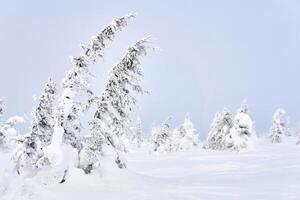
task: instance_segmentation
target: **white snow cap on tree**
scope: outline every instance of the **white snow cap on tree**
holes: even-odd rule
[[[286,116],[286,112],[284,109],[280,108],[276,110],[273,116],[272,123],[268,136],[272,143],[280,143],[282,142],[284,137],[286,136],[290,136],[292,134],[288,125],[288,121]]]
[[[162,125],[158,127],[153,127],[151,133],[149,140],[150,143],[152,147],[152,151],[155,152],[162,153],[169,152],[171,151],[171,147],[170,128],[170,124],[171,118],[168,118],[168,119],[164,121]]]
[[[230,133],[226,136],[225,143],[226,148],[237,151],[244,150],[252,148],[253,142],[256,138],[256,133],[254,128],[254,124],[249,114],[248,110],[248,106],[246,102],[247,101],[244,101],[241,106],[238,110],[236,115],[234,119],[233,127],[231,128]]]
[[[126,54],[116,66],[114,66],[110,74],[103,93],[100,97],[96,99],[98,106],[97,110],[91,123],[92,126],[91,135],[87,138],[83,149],[80,153],[80,166],[86,173],[90,173],[91,170],[100,166],[101,164],[101,160],[108,159],[105,157],[109,157],[116,163],[119,168],[127,167],[121,156],[122,151],[124,151],[124,144],[120,137],[124,134],[124,130],[128,128],[129,112],[132,111],[133,107],[136,103],[136,99],[130,94],[130,89],[137,93],[145,93],[140,84],[142,75],[139,57],[146,55],[148,39],[142,39],[137,42],[127,50]]]
[[[49,79],[42,92],[41,96],[38,100],[38,105],[33,109],[32,114],[32,125],[31,132],[23,136],[20,136],[18,140],[19,144],[15,151],[13,156],[18,174],[32,174],[36,173],[35,169],[38,169],[44,166],[49,164],[48,160],[44,156],[43,147],[50,145],[51,140],[54,129],[54,108],[56,89],[56,83]]]
[[[225,143],[225,139],[226,137],[229,133],[231,128],[232,128],[233,124],[232,114],[230,112],[227,108],[223,108],[223,111],[221,112],[216,113],[216,114],[210,127],[210,128],[207,139],[204,145],[204,148],[209,149],[218,150],[222,150],[226,149]]]
[[[173,131],[172,140],[172,149],[176,151],[181,150],[188,150],[192,148],[197,146],[199,142],[199,136],[191,120],[190,119],[189,115],[186,115],[186,116],[183,123]]]

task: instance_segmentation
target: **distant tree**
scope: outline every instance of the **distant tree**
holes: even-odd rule
[[[171,147],[170,128],[170,122],[171,118],[168,118],[168,119],[164,121],[162,125],[158,127],[153,127],[151,133],[149,141],[152,147],[152,151],[154,152],[163,153],[171,151]]]
[[[43,147],[50,145],[54,127],[54,115],[56,88],[56,83],[50,79],[45,86],[35,108],[33,109],[32,114],[32,127],[30,133],[19,137],[18,141],[19,143],[17,148],[13,156],[14,162],[15,160],[16,169],[19,174],[24,173],[35,173],[34,169],[38,169],[43,166],[49,164],[49,162],[44,156]]]
[[[2,121],[3,111],[4,103],[2,99],[0,97],[0,121]]]
[[[270,129],[269,134],[268,136],[272,143],[280,143],[282,142],[284,137],[286,136],[290,136],[291,134],[291,132],[287,122],[288,122],[286,116],[285,117],[286,113],[285,110],[280,108],[276,110],[273,116],[272,125]]]
[[[125,151],[125,152],[129,152],[132,148],[139,148],[141,145],[143,141],[142,138],[142,132],[141,121],[139,117],[136,122],[134,124],[129,122],[125,122],[120,137],[120,139],[124,145]]]
[[[138,118],[135,124],[135,125],[130,127],[130,132],[131,130],[132,135],[130,140],[133,145],[137,147],[141,147],[143,141],[142,136],[143,133],[142,128],[142,122],[140,118]]]
[[[221,113],[216,113],[216,114],[210,127],[210,128],[207,139],[204,145],[204,148],[209,149],[218,150],[222,150],[226,149],[225,143],[225,139],[226,137],[229,133],[231,128],[232,128],[233,124],[232,113],[231,115],[230,111],[226,108],[225,107]]]
[[[236,115],[234,119],[233,126],[228,134],[225,139],[225,147],[229,149],[239,151],[245,149],[249,149],[252,145],[254,138],[256,138],[256,132],[255,134],[254,124],[249,114],[247,102],[243,102],[241,106],[238,110]]]
[[[120,155],[124,149],[124,144],[120,138],[124,134],[124,130],[128,127],[129,114],[133,109],[133,107],[136,103],[136,99],[130,94],[130,89],[137,93],[143,93],[145,92],[140,85],[142,74],[139,57],[146,55],[148,39],[142,39],[137,42],[127,50],[125,55],[117,65],[113,67],[102,95],[96,100],[97,104],[97,110],[91,123],[92,126],[91,135],[87,138],[83,149],[80,153],[80,166],[86,173],[90,173],[92,169],[94,169],[100,166],[102,161],[108,159],[114,160],[118,167],[121,168],[127,167],[125,163],[122,159]]]
[[[198,146],[199,141],[199,137],[195,128],[194,127],[194,126],[188,115],[186,115],[186,116],[183,123],[178,127],[174,130],[172,137],[172,149],[176,151],[181,150],[188,150],[194,147]]]

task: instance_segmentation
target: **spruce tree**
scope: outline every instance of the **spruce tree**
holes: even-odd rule
[[[143,142],[142,133],[143,135],[142,126],[142,122],[140,118],[138,118],[134,126],[130,127],[130,129],[132,136],[130,138],[130,142],[136,147],[141,147],[141,146]]]
[[[38,100],[37,105],[32,111],[32,125],[30,133],[23,136],[20,136],[18,140],[19,144],[13,156],[18,174],[25,173],[36,173],[35,169],[38,169],[50,163],[44,156],[43,148],[50,145],[54,127],[54,109],[56,89],[56,84],[50,78],[45,86],[39,99]]]
[[[233,125],[233,121],[232,116],[230,112],[227,108],[224,108],[222,112],[218,112],[215,116],[211,125],[210,128],[207,139],[204,145],[204,148],[208,149],[217,150],[223,150],[226,148],[225,145],[225,139]]]
[[[280,143],[282,142],[284,137],[290,135],[290,130],[287,123],[287,119],[285,115],[286,114],[285,110],[280,108],[276,110],[273,116],[272,123],[272,125],[270,129],[269,134],[268,136],[272,143]]]
[[[235,116],[234,120],[233,125],[228,135],[226,136],[225,141],[225,148],[233,150],[238,151],[251,148],[253,141],[256,137],[255,129],[254,128],[254,124],[249,114],[248,106],[246,102],[243,102],[241,106],[238,110],[236,115]]]
[[[83,149],[80,153],[80,166],[86,173],[90,173],[91,170],[100,166],[102,160],[110,159],[114,161],[119,168],[123,168],[127,166],[122,159],[121,154],[124,149],[124,144],[120,138],[124,133],[124,129],[126,129],[129,118],[129,114],[133,109],[133,107],[136,103],[136,99],[131,94],[130,90],[137,93],[145,93],[140,84],[142,75],[142,70],[140,64],[139,57],[146,55],[148,39],[142,39],[137,42],[127,50],[127,52],[118,64],[114,66],[110,74],[103,93],[96,101],[97,103],[97,110],[91,123],[92,128],[91,131],[91,135],[87,138]]]
[[[154,152],[163,153],[171,151],[171,147],[170,128],[170,122],[171,118],[166,119],[161,126],[152,128],[152,129],[150,137],[150,143],[152,147],[152,151]]]
[[[188,115],[187,115],[184,120],[184,121],[179,127],[174,130],[172,137],[172,149],[176,151],[181,150],[188,150],[194,147],[197,147],[199,142],[199,138],[196,129],[195,129],[193,124]]]

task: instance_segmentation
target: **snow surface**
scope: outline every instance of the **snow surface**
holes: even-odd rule
[[[226,152],[212,151],[199,148],[184,152],[176,152],[160,155],[149,153],[150,148],[146,146],[137,151],[133,151],[126,155],[128,166],[127,170],[122,170],[103,167],[101,171],[97,171],[90,175],[85,175],[80,169],[70,168],[69,177],[65,183],[61,184],[49,181],[46,176],[50,173],[41,173],[33,179],[10,175],[8,170],[11,166],[11,161],[7,154],[0,153],[0,200],[7,200],[66,200],[70,199],[75,200],[83,199],[96,200],[102,199],[107,200],[185,200],[241,200],[265,199],[277,200],[300,199],[300,146],[295,145],[296,137],[289,137],[281,144],[272,144],[266,139],[259,138],[254,149],[248,152]]]

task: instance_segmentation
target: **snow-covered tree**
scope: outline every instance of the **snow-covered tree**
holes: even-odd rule
[[[17,143],[17,139],[18,133],[14,126],[20,123],[24,123],[24,119],[23,118],[18,116],[14,116],[5,121],[0,124],[0,150],[5,151],[10,151],[15,148],[15,147]]]
[[[170,128],[170,122],[171,118],[168,118],[168,119],[164,121],[162,125],[158,127],[153,127],[151,133],[149,140],[150,143],[152,147],[152,151],[154,152],[163,153],[171,151],[171,147]]]
[[[229,134],[231,127],[232,129],[233,124],[232,113],[231,115],[230,111],[226,108],[225,107],[221,113],[220,112],[216,113],[216,114],[210,127],[210,128],[207,139],[204,145],[204,148],[208,149],[219,150],[223,150],[226,148],[225,143],[225,139],[228,134]]]
[[[0,99],[0,123],[2,120],[2,118],[3,112],[4,103],[1,97]]]
[[[142,131],[141,122],[140,118],[138,118],[135,124],[129,123],[125,123],[124,127],[120,136],[120,139],[124,145],[125,151],[126,152],[130,151],[132,148],[136,148],[140,147],[143,141],[142,138]]]
[[[83,50],[81,55],[72,59],[72,68],[67,74],[62,83],[62,94],[59,100],[59,103],[56,120],[56,128],[57,132],[54,139],[56,142],[62,142],[66,144],[69,144],[80,151],[82,146],[80,135],[81,129],[82,129],[81,120],[82,113],[88,109],[92,103],[94,98],[94,95],[91,89],[91,80],[93,77],[89,69],[89,65],[95,63],[98,59],[103,57],[105,48],[110,40],[111,42],[117,32],[121,31],[127,24],[128,20],[134,17],[133,13],[123,17],[115,18],[112,23],[106,26],[103,30],[93,37],[88,45],[82,47]],[[83,99],[87,99],[87,102],[83,102],[77,99]],[[64,138],[61,141],[60,137]]]
[[[143,132],[142,131],[142,122],[140,118],[138,118],[135,124],[135,125],[130,127],[130,132],[131,130],[132,136],[130,137],[130,141],[134,146],[138,147],[141,147],[143,141],[142,136]]]
[[[54,108],[56,89],[56,84],[50,78],[47,84],[46,84],[38,101],[38,105],[33,109],[32,114],[32,127],[30,133],[19,137],[18,141],[19,143],[17,148],[13,156],[16,165],[16,169],[19,174],[25,172],[34,173],[34,169],[37,169],[47,164],[49,164],[48,160],[44,157],[43,148],[46,146],[50,145],[54,127]]]
[[[172,149],[176,151],[181,150],[188,150],[192,148],[197,146],[199,142],[199,137],[193,124],[188,115],[186,115],[186,116],[183,123],[178,127],[174,130],[172,137]]]
[[[298,134],[298,138],[296,144],[297,145],[299,145],[300,143],[300,133]]]
[[[38,106],[32,110],[32,119],[33,119],[32,123],[31,136],[42,145],[42,147],[49,145],[51,141],[52,136],[55,123],[54,114],[55,106],[56,84],[55,82],[50,79],[49,80],[44,89],[38,101]]]
[[[286,111],[285,110],[280,108],[276,110],[273,116],[272,123],[268,137],[269,137],[272,143],[281,143],[284,137],[286,136],[290,136],[291,134],[291,132],[287,122],[288,122],[286,115]]]
[[[241,106],[238,110],[236,115],[234,119],[233,126],[230,130],[229,134],[226,136],[225,141],[225,147],[229,149],[238,151],[251,148],[253,143],[253,140],[256,139],[256,135],[254,127],[254,124],[249,114],[247,102],[243,102]]]
[[[21,174],[27,176],[36,174],[36,170],[41,168],[42,167],[50,164],[47,158],[44,157],[43,149],[40,143],[39,144],[33,136],[29,133],[29,134],[19,136],[18,139],[18,143],[19,143],[15,150],[13,154],[13,159],[15,163],[15,169],[18,174]]]
[[[142,39],[137,42],[127,50],[126,54],[116,66],[114,66],[110,74],[103,93],[96,101],[98,106],[92,122],[91,123],[92,126],[91,135],[87,138],[83,149],[80,153],[80,167],[83,168],[86,173],[89,173],[92,169],[96,168],[102,164],[103,160],[109,159],[114,160],[118,167],[123,168],[127,166],[120,156],[122,150],[124,150],[124,145],[120,139],[126,128],[128,123],[130,110],[131,112],[137,100],[130,94],[130,89],[137,93],[145,93],[140,84],[142,75],[142,71],[139,59],[139,57],[146,55],[148,39]]]
[[[25,122],[23,121],[25,120],[21,117],[17,116],[12,117],[5,121],[2,118],[4,105],[3,100],[0,99],[0,151],[10,151],[15,148],[16,144],[17,134],[18,136],[17,130],[13,127],[17,124]]]

